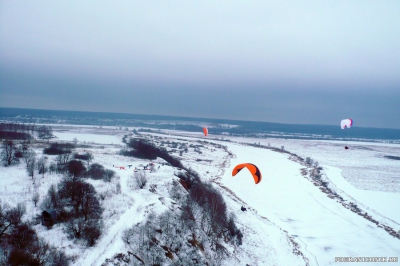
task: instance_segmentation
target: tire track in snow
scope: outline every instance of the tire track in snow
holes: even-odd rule
[[[97,244],[93,247],[87,250],[82,257],[75,265],[99,265],[106,259],[108,254],[113,255],[115,254],[111,254],[115,249],[111,246],[116,245],[123,244],[121,237],[122,231],[134,223],[134,221],[133,217],[141,217],[145,208],[137,209],[142,205],[131,206],[131,207],[121,215],[120,219],[109,229],[107,234],[103,236]]]

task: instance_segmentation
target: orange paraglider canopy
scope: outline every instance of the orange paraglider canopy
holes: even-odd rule
[[[208,134],[208,130],[205,126],[203,129],[203,131],[205,136],[209,135]]]
[[[255,182],[255,184],[257,184],[262,181],[262,176],[260,171],[256,165],[249,163],[244,163],[236,166],[232,171],[232,176],[234,176],[244,168],[246,168],[249,170],[253,177]]]

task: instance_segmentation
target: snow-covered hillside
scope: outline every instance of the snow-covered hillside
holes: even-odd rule
[[[220,264],[225,265],[326,265],[335,264],[335,257],[400,257],[400,234],[397,239],[381,226],[387,226],[398,232],[400,228],[400,194],[399,161],[385,159],[383,155],[394,155],[400,151],[400,145],[357,143],[352,143],[351,149],[345,151],[338,142],[271,139],[253,139],[226,137],[224,141],[213,136],[204,137],[200,134],[184,132],[165,131],[158,133],[140,133],[145,137],[162,147],[181,160],[185,167],[197,171],[203,180],[209,182],[223,194],[229,212],[235,216],[238,227],[243,234],[243,244],[238,246],[226,244],[228,254]],[[67,239],[61,223],[49,229],[39,224],[34,227],[38,234],[73,258],[73,265],[101,265],[108,259],[111,264],[117,254],[129,254],[130,248],[122,239],[123,231],[135,225],[145,222],[150,215],[160,215],[166,211],[179,212],[179,204],[171,198],[170,191],[178,178],[174,175],[181,170],[164,164],[161,159],[155,161],[156,172],[147,172],[148,182],[143,190],[132,185],[133,169],[147,164],[151,161],[118,155],[119,150],[123,148],[122,137],[129,132],[113,128],[99,128],[89,127],[62,127],[53,130],[58,140],[76,141],[87,146],[79,148],[78,152],[91,151],[94,157],[93,163],[98,163],[117,172],[118,177],[109,182],[98,180],[88,180],[103,197],[102,202],[104,227],[103,234],[93,247],[86,247],[79,242]],[[35,181],[27,175],[24,164],[1,167],[0,192],[1,203],[13,206],[19,202],[24,202],[27,208],[25,219],[31,219],[41,212],[40,201],[36,208],[31,200],[34,190],[44,196],[51,184],[56,184],[63,176],[45,173],[44,178],[36,174]],[[343,201],[329,195],[314,183],[309,173],[315,168],[302,162],[298,157],[267,148],[280,147],[304,158],[309,156],[320,163],[322,178]],[[263,176],[262,182],[256,186],[247,169],[242,171],[232,178],[231,171],[236,164],[250,162],[259,166]],[[374,223],[345,206],[350,202],[354,203],[380,224]],[[41,144],[35,148],[39,156],[46,144]],[[121,193],[116,192],[118,183],[121,185]],[[248,146],[256,142],[264,146]],[[245,206],[248,210],[242,213],[241,206]],[[373,181],[379,178],[379,184]],[[49,155],[49,160],[55,159]]]

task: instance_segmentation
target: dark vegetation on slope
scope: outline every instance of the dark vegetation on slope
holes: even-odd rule
[[[217,235],[227,234],[224,236],[229,239],[236,238],[237,244],[241,245],[243,236],[239,229],[237,228],[233,218],[229,216],[225,202],[220,192],[209,183],[202,182],[198,173],[190,169],[185,173],[181,172],[177,175],[181,181],[187,184],[190,199],[198,205],[205,213],[209,212],[210,216],[211,228],[216,230]]]
[[[218,265],[229,253],[225,247],[226,242],[235,245],[241,245],[243,236],[240,230],[236,227],[234,216],[229,213],[225,202],[221,193],[210,184],[202,182],[199,174],[191,169],[184,167],[180,161],[168,154],[166,150],[158,147],[146,140],[136,139],[130,141],[128,145],[132,150],[123,152],[124,155],[134,155],[140,158],[153,159],[158,157],[162,158],[172,165],[185,170],[175,174],[180,178],[180,182],[174,181],[169,189],[171,198],[178,203],[180,211],[168,210],[159,216],[151,214],[145,223],[132,226],[123,233],[123,240],[132,250],[126,254],[119,254],[115,257],[106,261],[103,265],[113,265],[113,261],[121,259],[135,265],[141,263],[152,265],[161,265],[173,262],[177,265]]]
[[[119,265],[116,261],[128,263],[128,265],[165,265],[220,265],[223,260],[229,256],[229,252],[225,246],[242,244],[242,234],[235,224],[234,216],[228,213],[226,206],[221,194],[209,184],[205,184],[201,182],[197,173],[190,170],[189,174],[179,176],[188,182],[190,186],[187,191],[178,181],[173,181],[169,188],[170,196],[177,204],[177,209],[173,210],[169,209],[160,215],[150,214],[146,222],[134,225],[123,232],[122,238],[129,248],[128,254],[118,254],[111,259],[106,260],[103,265]]]
[[[131,139],[127,145],[129,149],[121,150],[120,154],[122,155],[135,157],[145,159],[153,160],[159,157],[163,159],[173,166],[180,168],[184,168],[181,162],[177,159],[169,154],[165,148],[159,148],[155,146],[147,140],[139,139]]]

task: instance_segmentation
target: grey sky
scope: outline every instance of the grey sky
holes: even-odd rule
[[[204,117],[307,124],[339,124],[342,118],[353,118],[357,126],[400,128],[400,1],[335,1],[88,1],[1,1],[0,6],[0,106],[48,109],[100,111]]]

